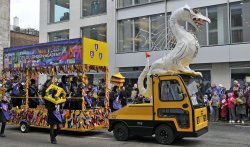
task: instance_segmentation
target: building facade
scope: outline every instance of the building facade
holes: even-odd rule
[[[40,43],[44,42],[85,37],[105,41],[109,43],[109,68],[111,74],[119,71],[130,81],[135,82],[146,63],[145,55],[145,51],[151,51],[151,62],[152,62],[168,53],[165,36],[167,35],[164,30],[167,28],[167,19],[170,13],[176,9],[186,4],[193,8],[199,9],[202,14],[209,17],[212,22],[204,26],[201,31],[197,34],[201,47],[197,56],[192,63],[191,68],[203,73],[203,81],[208,87],[210,80],[218,84],[223,84],[227,89],[231,87],[231,80],[238,79],[243,86],[244,81],[250,81],[250,57],[249,59],[250,47],[250,0],[201,0],[197,1],[189,0],[170,0],[166,1],[162,0],[76,0],[72,1],[68,0],[40,0]],[[187,30],[192,31],[192,27],[187,24],[182,24]]]
[[[1,73],[3,65],[3,48],[11,46],[10,45],[10,26],[9,28],[10,24],[10,1],[8,0],[0,0],[0,15],[1,13],[0,18],[0,62],[1,60],[0,65],[0,73]]]

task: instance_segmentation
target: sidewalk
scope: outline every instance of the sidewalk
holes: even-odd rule
[[[210,121],[207,123],[212,124],[226,125],[235,125],[246,126],[250,126],[250,121],[249,120],[245,121],[245,123],[244,124],[235,122],[236,123],[230,123],[227,121],[223,121],[219,120],[218,122],[210,122]]]

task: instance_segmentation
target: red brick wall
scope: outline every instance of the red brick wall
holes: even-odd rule
[[[35,44],[39,43],[39,36],[32,35],[20,33],[18,32],[11,31],[10,36],[10,47],[20,46],[27,45]]]

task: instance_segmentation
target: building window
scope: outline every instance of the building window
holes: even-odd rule
[[[119,8],[131,6],[133,5],[133,0],[118,0],[118,6]]]
[[[63,40],[68,40],[69,38],[69,30],[64,30],[60,31],[52,32],[48,33],[49,38],[49,42]]]
[[[126,19],[128,20],[123,20],[118,22],[118,51],[119,53],[128,52],[133,52],[133,20],[131,19]]]
[[[232,3],[230,4],[231,24],[231,43],[245,42],[249,42],[250,40],[250,19],[249,15],[250,11],[250,1],[241,1],[243,2]]]
[[[135,4],[141,4],[148,3],[150,1],[148,0],[135,0]]]
[[[102,25],[97,25],[85,27],[82,28],[82,37],[84,37],[100,41],[106,42],[107,40],[107,29],[106,24],[100,24]]]
[[[149,50],[149,17],[145,17],[147,16],[143,17],[137,18],[134,19],[135,31],[134,41],[135,43],[135,51],[145,51]]]
[[[227,10],[227,6],[225,5],[217,5],[219,6],[215,6],[209,7],[207,8],[208,14],[209,19],[210,17],[211,22],[208,26],[209,46],[210,45],[218,45],[227,44],[228,42],[228,23]]]
[[[82,15],[83,17],[95,15],[106,13],[106,9],[107,11],[106,6],[107,8],[106,3],[107,3],[106,0],[82,0]]]
[[[50,23],[61,22],[61,21],[65,21],[69,20],[69,9],[70,7],[69,0],[60,0],[62,1],[54,0],[50,0]]]
[[[160,14],[156,15],[150,16],[151,24],[151,46],[152,50],[162,50],[164,49],[166,44],[166,40],[165,35],[166,37],[165,24],[165,15],[163,14]]]

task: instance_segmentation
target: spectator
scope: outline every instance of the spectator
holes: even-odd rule
[[[206,90],[206,96],[207,94],[210,101],[212,97],[214,93],[214,92],[218,92],[217,93],[220,99],[221,95],[221,93],[220,88],[216,86],[216,84],[212,82],[211,85],[211,87]]]
[[[239,94],[237,98],[236,99],[236,106],[237,104],[236,112],[238,117],[238,121],[236,122],[240,123],[240,121],[243,125],[244,123],[244,121],[246,113],[246,99],[243,94],[243,92],[239,92]]]
[[[234,80],[234,84],[233,85],[230,89],[230,91],[237,92],[241,91],[240,90],[240,85],[238,81],[236,80]]]
[[[220,113],[221,111],[220,115],[221,113],[221,118],[222,120],[226,120],[228,116],[228,105],[227,98],[226,94],[223,94],[222,96],[221,105],[221,109]]]
[[[226,88],[221,84],[219,84],[219,89],[221,94],[221,98],[222,98],[222,94],[225,94],[226,92]]]
[[[217,92],[215,91],[213,94],[212,98],[211,99],[211,105],[213,109],[212,118],[211,116],[211,121],[216,121],[216,123],[219,119],[219,104],[220,100]]]
[[[234,98],[232,93],[228,93],[228,100],[229,114],[229,123],[235,123],[235,98]]]

